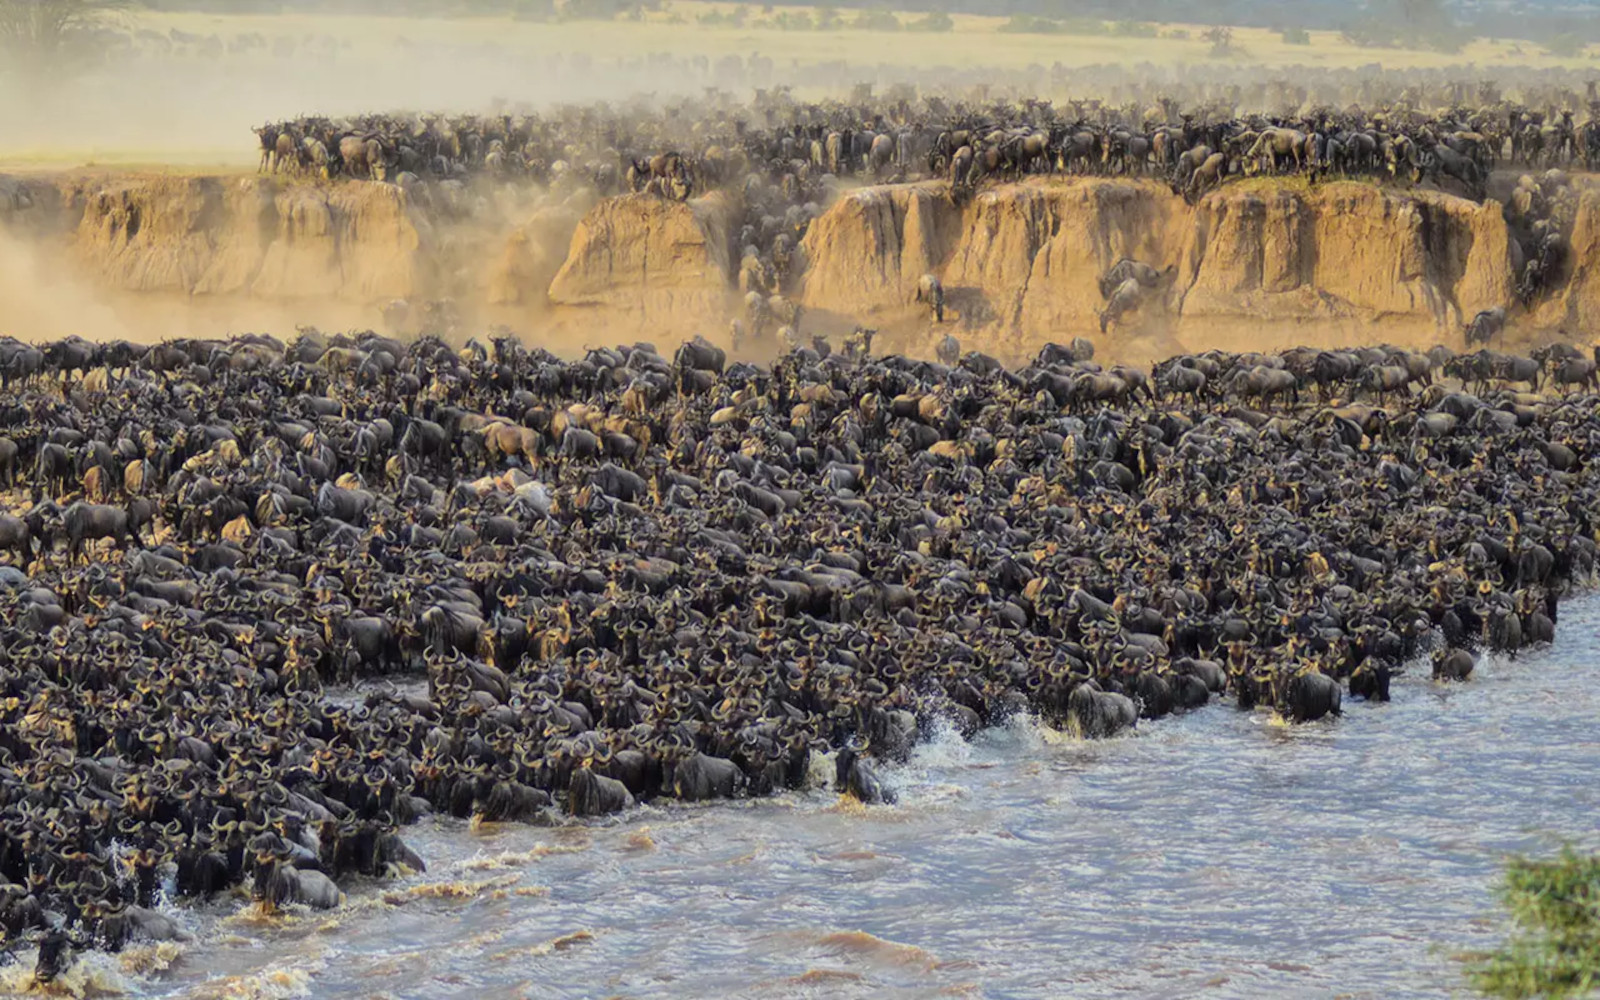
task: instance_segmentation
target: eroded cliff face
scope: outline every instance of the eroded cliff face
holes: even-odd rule
[[[667,201],[651,195],[633,194],[603,200],[584,217],[573,234],[565,261],[549,285],[548,296],[558,323],[595,330],[595,335],[660,337],[689,336],[716,326],[734,300],[731,249],[736,207],[730,196],[720,192],[686,202]]]
[[[789,293],[804,305],[810,332],[831,332],[858,323],[879,327],[891,348],[924,352],[949,329],[968,344],[1015,360],[1046,342],[1089,334],[1110,356],[1138,359],[1178,349],[1259,348],[1387,340],[1419,346],[1458,339],[1461,324],[1481,308],[1512,303],[1517,252],[1498,203],[1479,204],[1436,192],[1403,192],[1364,184],[1258,180],[1231,184],[1191,205],[1154,181],[1054,178],[992,188],[958,200],[939,182],[864,188],[846,193],[809,226]],[[567,333],[584,343],[631,337],[669,342],[701,332],[719,339],[739,309],[732,244],[744,214],[735,194],[718,193],[683,203],[635,194],[610,199],[441,184],[410,193],[384,183],[293,184],[272,177],[77,176],[0,179],[0,238],[56,247],[60,261],[15,273],[70,274],[72,294],[116,293],[196,310],[206,301],[275,303],[296,322],[316,322],[312,306],[341,305],[338,323],[378,326],[378,307],[393,299],[454,298],[478,326],[500,320],[558,347]],[[1586,336],[1600,324],[1600,189],[1579,193],[1566,283],[1513,326]],[[1099,276],[1124,255],[1169,272],[1165,286],[1101,336]],[[938,274],[946,290],[948,324],[938,329],[912,297],[924,273]],[[78,332],[52,304],[36,337]],[[14,325],[18,308],[0,306],[0,326]]]
[[[1592,340],[1600,334],[1600,187],[1589,187],[1578,192],[1578,202],[1569,239],[1566,281],[1559,291],[1539,308],[1533,319],[1544,326],[1565,331],[1574,339]]]
[[[0,233],[6,261],[51,278],[47,287],[4,288],[12,302],[0,307],[0,328],[21,322],[24,335],[43,337],[75,333],[153,338],[184,334],[215,335],[238,329],[292,330],[296,323],[378,327],[383,303],[450,298],[475,319],[514,322],[545,311],[545,293],[587,204],[573,205],[531,190],[470,191],[457,184],[412,191],[377,183],[304,184],[260,176],[219,177],[80,173],[53,177],[0,177]],[[80,315],[54,302],[63,297],[90,300],[125,323],[87,323],[84,330],[55,317]]]
[[[963,217],[942,183],[863,188],[841,197],[829,211],[813,222],[801,247],[800,297],[809,307],[863,314],[911,301],[919,276],[944,268],[961,234]]]
[[[1191,206],[1156,183],[1094,179],[993,188],[957,205],[940,185],[864,190],[845,197],[813,225],[803,244],[808,267],[799,294],[809,309],[896,321],[907,315],[920,274],[939,274],[959,326],[988,344],[1020,353],[1049,340],[1096,332],[1104,304],[1097,278],[1124,255],[1172,272],[1167,287],[1120,328],[1123,336],[1145,335],[1153,325],[1182,340],[1191,331],[1208,338],[1221,327],[1255,327],[1267,339],[1372,339],[1372,334],[1427,338],[1456,327],[1478,310],[1511,300],[1512,244],[1498,204],[1481,205],[1435,192],[1402,193],[1349,182],[1313,188],[1283,184],[1231,185]]]
[[[85,272],[110,287],[133,292],[175,292],[196,295],[249,295],[268,299],[343,298],[362,300],[406,297],[424,291],[435,256],[426,238],[428,226],[398,187],[379,184],[285,187],[268,178],[146,177],[73,180],[63,192],[65,204],[82,206],[70,250]]]
[[[1511,293],[1510,238],[1497,204],[1482,205],[1434,192],[1402,194],[1351,182],[1310,190],[1225,191],[1207,198],[1196,208],[1193,230],[1181,263],[1179,312],[1186,317],[1239,318],[1283,323],[1348,320],[1425,332],[1430,329],[1455,327],[1482,308],[1508,301]]]

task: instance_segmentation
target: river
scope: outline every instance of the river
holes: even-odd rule
[[[1485,661],[1467,684],[1436,686],[1419,667],[1396,681],[1390,705],[1348,701],[1342,719],[1291,728],[1224,703],[1102,743],[1076,741],[1022,721],[966,741],[945,733],[887,775],[902,797],[898,807],[852,807],[828,791],[702,807],[645,807],[612,824],[558,829],[427,821],[408,832],[431,871],[399,882],[351,884],[349,904],[335,912],[262,919],[240,898],[175,910],[197,942],[85,959],[65,983],[73,992],[161,997],[465,998],[722,997],[1426,998],[1463,995],[1461,953],[1492,946],[1504,932],[1493,890],[1506,851],[1550,852],[1566,839],[1595,847],[1600,788],[1600,597],[1564,605],[1557,646],[1514,659]],[[0,991],[28,979],[16,966],[0,972]]]

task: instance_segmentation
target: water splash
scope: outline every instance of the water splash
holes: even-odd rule
[[[0,967],[0,995],[20,995],[81,998],[88,1000],[93,998],[123,996],[135,993],[135,986],[125,973],[116,957],[98,951],[75,956],[70,965],[50,984],[37,983],[34,976],[37,950],[17,952],[17,964]]]

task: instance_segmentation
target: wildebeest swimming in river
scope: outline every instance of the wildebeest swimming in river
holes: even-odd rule
[[[430,811],[495,823],[610,815],[640,802],[706,801],[806,787],[814,752],[836,752],[833,784],[867,803],[894,800],[892,765],[937,726],[966,734],[1023,713],[1103,739],[1221,699],[1337,726],[1344,691],[1375,702],[1439,635],[1450,647],[1440,675],[1461,677],[1472,657],[1551,640],[1563,593],[1594,581],[1599,486],[1583,472],[1600,440],[1600,399],[1581,377],[1523,393],[1525,370],[1572,360],[1571,347],[1529,359],[1373,348],[1185,355],[1146,371],[1094,365],[1089,343],[1051,344],[1017,369],[970,349],[948,364],[874,352],[868,330],[836,349],[814,339],[766,365],[732,361],[715,344],[599,346],[570,361],[503,339],[489,346],[305,332],[291,344],[263,336],[165,342],[90,391],[76,350],[39,350],[0,397],[12,512],[0,517],[0,705],[10,766],[0,769],[0,925],[14,935],[68,934],[41,952],[46,973],[79,943],[161,931],[144,917],[169,870],[179,895],[203,897],[246,884],[265,902],[334,905],[352,876],[382,878],[421,867],[403,831]],[[1460,388],[1435,379],[1441,365],[1470,373]],[[331,684],[356,684],[356,698],[327,696]]]

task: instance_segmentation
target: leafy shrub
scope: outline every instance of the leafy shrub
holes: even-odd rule
[[[898,31],[902,26],[893,13],[885,10],[870,10],[861,12],[850,25],[854,30],[876,31]]]
[[[1515,1000],[1537,997],[1567,997],[1588,995],[1600,982],[1600,856],[1582,856],[1567,848],[1553,861],[1514,859],[1508,864],[1500,898],[1510,913],[1515,931],[1503,948],[1481,958],[1471,975],[1477,988],[1490,996]]]
[[[951,32],[955,25],[949,14],[941,11],[935,11],[909,23],[906,29],[913,31],[935,33]]]
[[[784,11],[776,14],[769,19],[758,19],[750,26],[757,28],[771,28],[787,31],[807,31],[814,30],[816,26],[810,14],[805,11]]]

